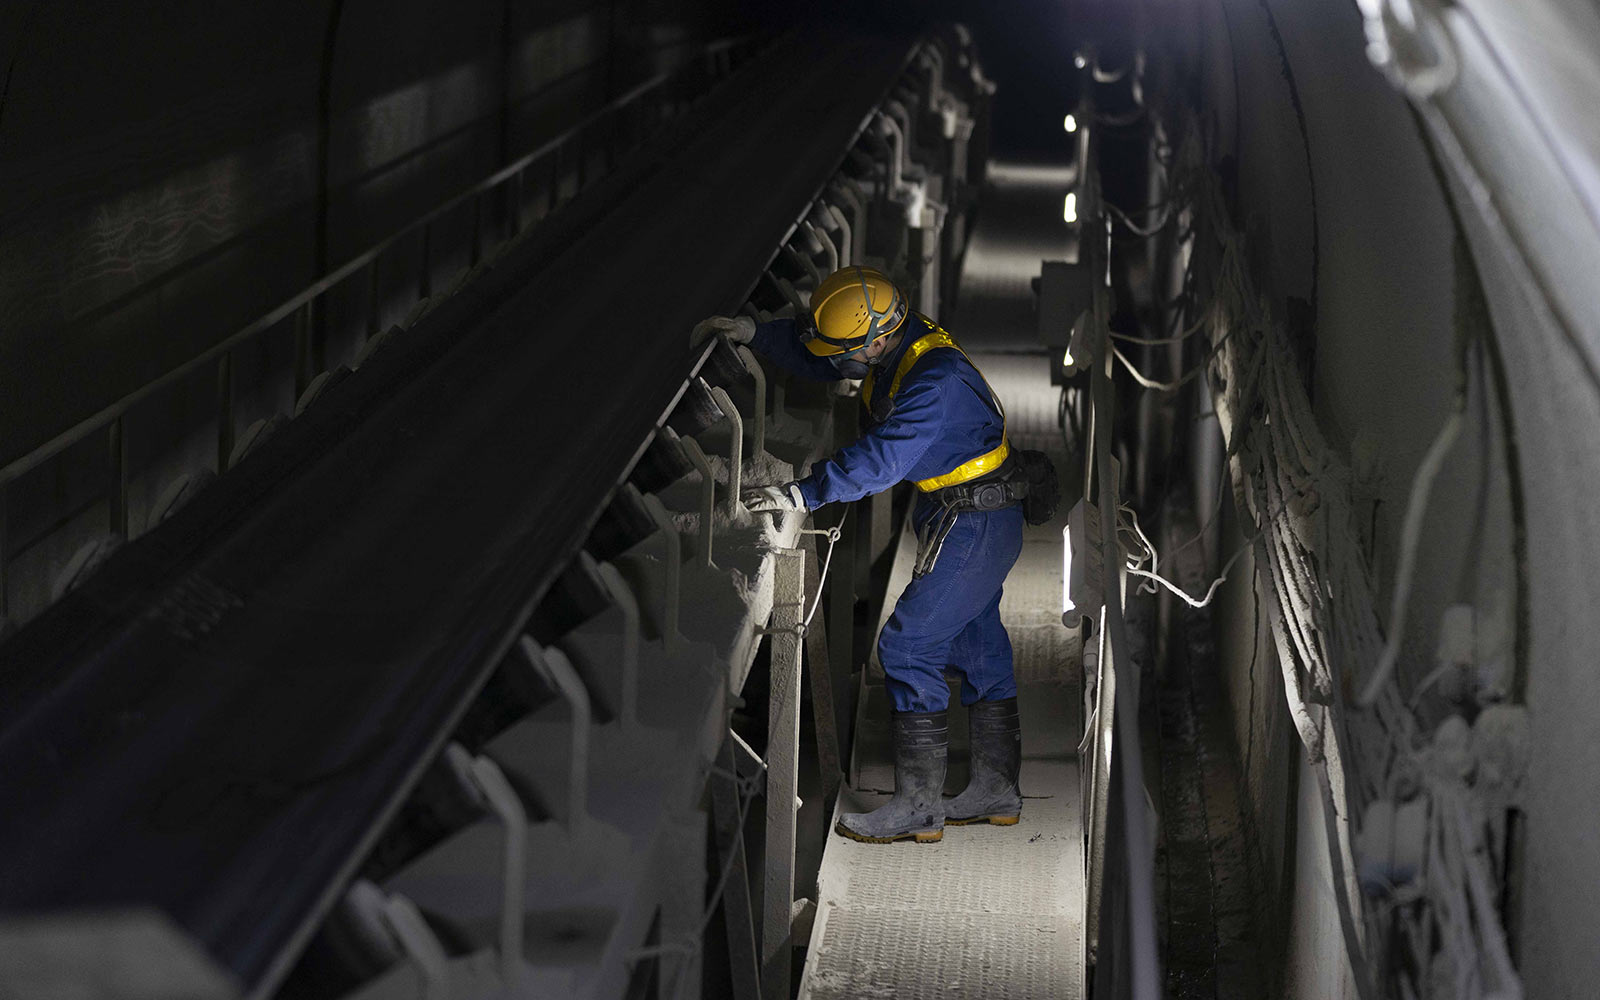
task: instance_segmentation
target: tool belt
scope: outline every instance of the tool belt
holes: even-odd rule
[[[930,572],[936,563],[945,541],[961,513],[994,511],[1017,505],[1027,497],[1029,484],[1016,461],[1009,456],[1001,467],[986,475],[967,482],[941,488],[925,494],[938,508],[938,512],[918,533],[918,550],[912,577],[918,578]]]
[[[945,541],[961,513],[994,511],[1022,504],[1026,523],[1037,525],[1048,522],[1055,514],[1059,501],[1059,488],[1053,464],[1045,453],[1014,448],[1003,464],[993,472],[967,482],[941,488],[925,494],[940,510],[918,533],[918,550],[912,572],[915,579],[933,570]]]

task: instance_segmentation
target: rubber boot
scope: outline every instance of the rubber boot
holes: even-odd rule
[[[891,719],[895,764],[896,789],[893,798],[883,806],[869,813],[842,814],[836,828],[838,833],[856,840],[871,843],[886,843],[909,839],[924,844],[941,840],[943,827],[942,790],[947,766],[948,732],[946,711],[931,713],[893,713]]]
[[[977,702],[968,707],[971,751],[971,772],[968,785],[961,793],[945,803],[946,822],[955,825],[987,822],[996,825],[1013,825],[1019,823],[1022,800],[1018,783],[1021,759],[1020,729],[1017,698]]]

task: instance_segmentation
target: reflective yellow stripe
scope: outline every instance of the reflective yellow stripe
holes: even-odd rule
[[[980,376],[1002,418],[1002,440],[996,448],[964,463],[947,473],[916,482],[917,488],[925,493],[973,480],[997,469],[1009,457],[1009,445],[1005,430],[1005,415],[1002,403],[979,371]],[[889,398],[893,399],[906,375],[917,362],[930,351],[939,348],[950,348],[960,353],[971,362],[954,338],[940,328],[918,315],[931,331],[911,343],[898,365],[889,387]],[[874,373],[869,373],[863,384],[863,398],[870,410],[875,381]]]
[[[916,482],[916,487],[924,493],[970,481],[991,472],[1000,467],[1009,456],[1009,444],[1003,435],[1000,445],[991,451],[967,462],[946,474]]]

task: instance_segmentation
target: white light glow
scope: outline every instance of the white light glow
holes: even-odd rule
[[[1066,223],[1076,223],[1078,218],[1077,213],[1076,194],[1073,192],[1067,194],[1064,201],[1063,218]]]
[[[1062,529],[1062,551],[1063,555],[1062,578],[1062,609],[1063,617],[1074,611],[1076,607],[1071,595],[1072,563],[1072,546],[1069,526],[1064,525]]]
[[[1068,133],[1073,133],[1077,131],[1078,125],[1075,115],[1067,114],[1064,120],[1064,130]]]
[[[1080,54],[1074,55],[1074,66],[1079,69],[1083,69],[1087,64],[1085,57]]]
[[[1074,361],[1070,348],[1070,347],[1064,352],[1061,363],[1063,368],[1072,368]]]

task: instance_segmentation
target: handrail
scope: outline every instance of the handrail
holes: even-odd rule
[[[1124,559],[1117,529],[1118,476],[1113,457],[1116,403],[1109,348],[1109,288],[1101,286],[1084,318],[1090,338],[1090,429],[1084,457],[1085,502],[1099,506],[1103,605],[1096,732],[1084,737],[1093,754],[1085,778],[1094,782],[1088,838],[1089,886],[1085,926],[1091,930],[1095,969],[1093,991],[1096,996],[1142,1000],[1159,1000],[1162,989],[1154,888],[1154,840],[1148,823],[1139,722],[1139,666],[1131,658],[1123,598]],[[1100,188],[1097,130],[1092,127],[1095,60],[1091,53],[1079,62],[1081,80],[1079,158],[1080,253],[1103,268],[1109,249],[1110,229]]]
[[[246,326],[55,436],[0,469],[0,489],[99,430],[106,428],[138,403],[277,325],[362,269],[371,265],[387,250],[472,199],[488,193],[525,172],[532,164],[557,151],[590,126],[630,105],[677,75],[677,71],[657,73],[568,129],[443,202],[359,254]],[[759,36],[748,34],[711,42],[698,53],[701,57],[728,51]]]

